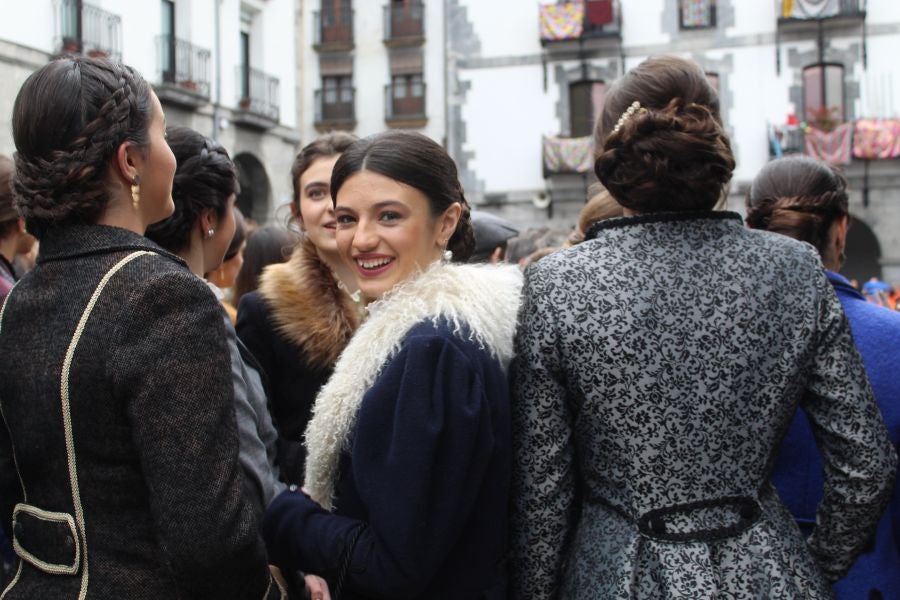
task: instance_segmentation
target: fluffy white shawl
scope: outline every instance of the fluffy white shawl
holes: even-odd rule
[[[463,324],[468,328],[469,338],[488,350],[506,366],[512,358],[516,321],[522,283],[521,272],[514,266],[438,264],[398,286],[381,299],[369,305],[369,317],[355,334],[339,358],[332,376],[319,393],[305,434],[307,449],[305,489],[322,507],[331,510],[341,451],[348,443],[363,396],[374,383],[384,367],[398,351],[405,336],[416,325],[425,321],[447,320],[461,336]]]

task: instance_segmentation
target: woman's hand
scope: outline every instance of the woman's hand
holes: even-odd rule
[[[309,595],[311,600],[331,600],[331,598],[327,583],[324,579],[315,575],[305,575],[304,579],[306,584]]]

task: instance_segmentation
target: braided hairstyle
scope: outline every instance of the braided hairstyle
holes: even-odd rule
[[[49,228],[74,223],[96,223],[110,200],[107,176],[109,166],[121,144],[128,141],[143,149],[148,145],[148,126],[152,117],[151,88],[137,71],[118,62],[84,57],[67,57],[50,62],[34,73],[25,81],[16,98],[13,109],[12,128],[16,149],[14,187],[16,202],[30,232],[40,239]]]
[[[846,188],[846,180],[838,171],[826,164],[805,156],[791,156],[768,162],[753,181],[747,195],[747,224],[752,228],[776,232],[812,244],[824,259],[838,258],[829,256],[830,231],[833,224],[841,218],[849,215],[849,203]]]
[[[595,132],[595,145],[598,149],[595,168],[598,179],[621,205],[637,212],[704,210],[712,209],[722,197],[731,178],[735,163],[729,140],[721,124],[718,96],[696,63],[676,57],[664,56],[646,60],[614,84],[607,94],[603,111]],[[635,101],[642,107],[626,117],[626,112]]]
[[[469,206],[465,198],[454,161],[439,144],[419,133],[395,130],[374,135],[358,141],[343,153],[334,168],[331,183],[332,198],[336,200],[339,189],[351,175],[361,171],[371,171],[415,188],[428,198],[432,217],[437,217],[455,202],[459,203],[462,209],[456,229],[449,240],[447,248],[453,252],[453,262],[466,262],[474,251],[475,241]]]
[[[14,203],[12,189],[12,179],[14,168],[14,164],[12,160],[5,155],[0,155],[0,239],[6,238],[18,225],[19,216]]]
[[[171,126],[167,128],[168,143],[178,163],[173,182],[172,195],[175,207],[172,215],[148,228],[145,235],[164,248],[178,254],[190,244],[191,232],[204,209],[213,209],[218,218],[224,217],[230,196],[238,192],[238,183],[236,169],[226,150],[218,143],[187,127]]]

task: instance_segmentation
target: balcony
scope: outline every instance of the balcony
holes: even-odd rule
[[[843,35],[855,29],[860,32],[863,67],[867,67],[866,0],[837,0],[830,2],[813,2],[809,0],[776,0],[778,18],[776,32],[776,73],[781,74],[781,43],[786,38],[797,40],[810,39],[816,40],[820,64],[825,61],[825,52],[828,39],[827,32],[834,29],[841,31]]]
[[[348,51],[354,49],[354,37],[353,33],[354,19],[354,12],[347,3],[325,10],[314,12],[314,50],[321,52],[329,52]]]
[[[157,57],[160,83],[154,88],[161,101],[192,109],[208,104],[210,97],[210,51],[169,35],[157,36]]]
[[[866,0],[839,0],[835,2],[811,2],[807,0],[779,0],[779,24],[783,25],[795,22],[813,21],[829,19],[856,19],[865,18],[866,12]]]
[[[279,87],[279,80],[257,69],[251,68],[245,65],[241,65],[237,68],[238,96],[237,102],[238,108],[232,120],[237,124],[261,130],[266,130],[278,124],[280,118]]]
[[[539,6],[540,36],[542,45],[547,47],[575,41],[582,42],[593,39],[614,39],[621,45],[621,14],[618,0],[581,0],[554,4],[543,4]]]
[[[352,131],[357,125],[355,114],[355,88],[350,87],[337,90],[330,89],[326,90],[316,90],[314,95],[315,117],[315,126],[319,131],[342,130]]]
[[[385,86],[385,120],[388,126],[393,128],[410,129],[422,128],[427,124],[426,105],[426,84],[420,80],[411,83],[403,82],[396,82]]]
[[[384,7],[384,44],[389,47],[396,47],[423,44],[425,40],[424,29],[424,12],[425,8],[422,2],[413,1],[400,4],[391,3]]]
[[[120,16],[103,10],[93,5],[85,3],[80,0],[62,0],[57,4],[56,37],[55,45],[60,54],[81,54],[92,57],[106,57],[116,60],[121,60],[122,37],[122,22]]]
[[[542,140],[543,172],[546,179],[549,175],[570,174],[587,174],[593,171],[594,161],[593,140],[591,136],[572,138],[568,138],[545,136]]]

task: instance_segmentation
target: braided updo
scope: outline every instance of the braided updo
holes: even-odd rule
[[[218,143],[189,128],[170,125],[167,129],[167,141],[177,161],[177,167],[173,182],[172,195],[175,207],[173,214],[165,219],[148,227],[145,235],[167,250],[178,253],[189,246],[191,233],[203,209],[211,208],[220,219],[225,213],[230,195],[238,193],[238,183],[236,169],[226,150]]]
[[[148,140],[148,126],[151,119],[151,89],[138,72],[128,66],[107,60],[82,57],[67,57],[50,62],[34,73],[23,84],[14,103],[12,123],[14,142],[16,146],[14,188],[17,204],[29,231],[39,239],[50,227],[72,223],[95,223],[109,202],[107,175],[109,165],[121,143],[130,141],[140,148],[146,147]]]
[[[603,111],[594,134],[598,153],[595,163],[595,171],[599,180],[620,204],[637,212],[704,210],[713,208],[721,198],[731,178],[735,163],[729,140],[721,124],[717,95],[698,66],[692,62],[677,57],[665,56],[646,60],[614,84],[607,94]],[[635,101],[641,108],[626,113]]]
[[[747,195],[747,224],[752,228],[776,232],[812,244],[826,260],[837,258],[829,255],[829,233],[833,224],[839,219],[849,215],[849,203],[845,178],[833,168],[826,164],[804,156],[794,156],[778,159],[767,163],[753,181]]]
[[[333,170],[331,184],[332,197],[336,199],[340,188],[351,175],[364,170],[374,172],[417,189],[429,199],[431,216],[438,216],[457,201],[462,209],[456,229],[449,240],[447,249],[453,252],[453,262],[466,262],[474,251],[475,241],[469,206],[458,178],[458,172],[454,161],[441,146],[426,136],[418,133],[402,131],[389,131],[357,141],[341,155]]]

